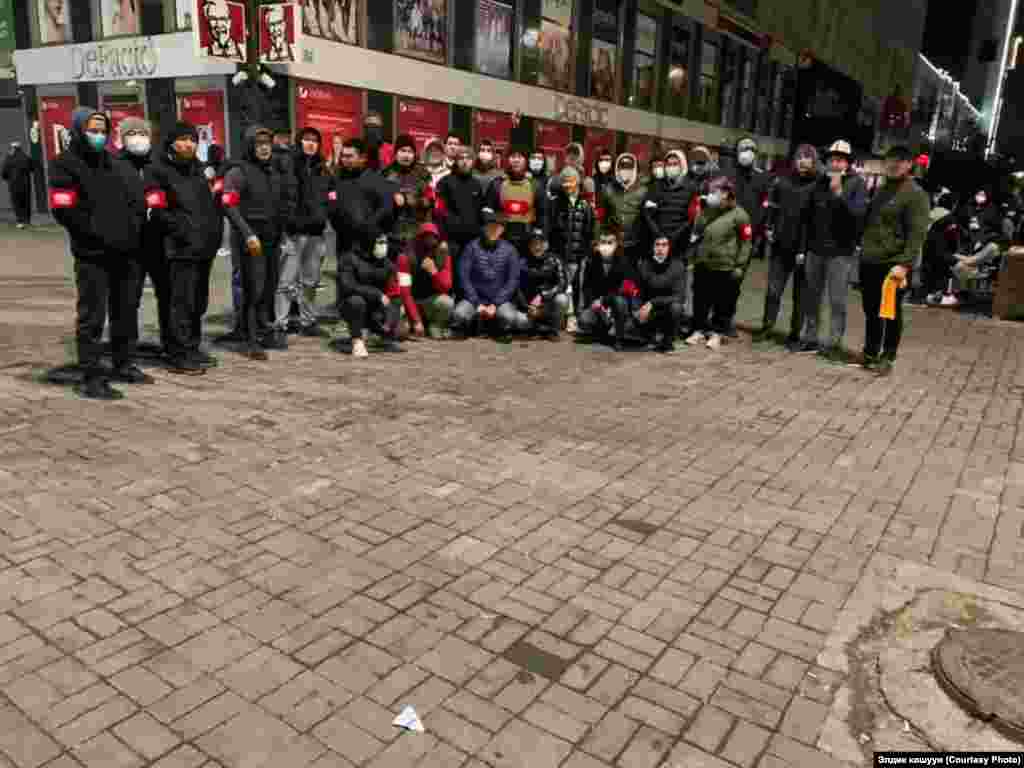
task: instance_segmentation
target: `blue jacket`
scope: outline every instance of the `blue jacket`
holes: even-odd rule
[[[499,306],[511,301],[518,291],[521,267],[521,259],[515,247],[505,240],[499,240],[492,249],[484,247],[479,238],[470,243],[461,255],[459,261],[459,272],[466,300],[477,306],[491,304]]]

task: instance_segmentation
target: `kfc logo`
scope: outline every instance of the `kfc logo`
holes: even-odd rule
[[[264,63],[292,63],[296,61],[296,46],[299,29],[297,18],[298,6],[291,3],[282,3],[260,7],[260,61]]]
[[[196,0],[199,23],[194,25],[196,38],[200,57],[218,59],[242,63],[246,62],[246,37],[245,8],[242,3],[225,0]]]

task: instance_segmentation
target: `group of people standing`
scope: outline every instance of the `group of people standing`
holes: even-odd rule
[[[53,164],[49,205],[70,236],[79,294],[77,334],[83,396],[102,399],[121,397],[110,382],[144,383],[152,380],[135,365],[139,304],[147,275],[156,289],[162,349],[171,372],[199,376],[218,362],[200,348],[212,265],[218,254],[231,254],[235,328],[223,338],[252,360],[267,360],[269,350],[287,350],[289,333],[320,337],[316,297],[330,229],[335,233],[337,306],[350,331],[352,356],[366,357],[371,333],[384,348],[396,349],[403,337],[463,338],[481,331],[505,338],[517,332],[557,340],[564,329],[619,348],[636,341],[670,352],[679,338],[714,349],[735,332],[734,315],[751,257],[769,241],[774,251],[763,338],[777,317],[785,282],[795,274],[801,293],[792,334],[801,351],[816,349],[817,306],[826,290],[833,310],[833,347],[841,341],[851,258],[857,242],[863,242],[861,277],[867,314],[877,313],[884,280],[914,260],[906,258],[919,245],[917,188],[908,186],[902,151],[890,152],[890,183],[868,208],[861,180],[848,173],[849,149],[839,142],[830,153],[831,175],[821,176],[812,150],[798,150],[795,175],[772,184],[756,166],[757,144],[746,138],[737,145],[738,170],[721,176],[707,147],[669,152],[644,173],[634,155],[598,150],[592,175],[585,172],[582,145],[566,147],[564,166],[552,175],[544,153],[513,145],[500,168],[493,144],[483,141],[475,151],[453,133],[419,151],[412,137],[403,135],[385,148],[376,135],[344,140],[336,167],[324,162],[322,134],[308,126],[293,136],[257,126],[248,129],[240,158],[226,161],[216,147],[201,163],[195,126],[178,122],[154,149],[148,122],[129,117],[119,125],[125,149],[116,154],[108,149],[113,127],[105,113],[83,107],[74,114],[71,145]],[[892,328],[869,323],[868,357],[895,356],[899,316]],[[109,314],[113,369],[100,365],[101,338]]]

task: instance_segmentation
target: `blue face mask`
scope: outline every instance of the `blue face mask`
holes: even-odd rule
[[[107,135],[104,133],[98,133],[86,132],[85,137],[86,141],[93,150],[101,151],[106,147],[107,139]]]

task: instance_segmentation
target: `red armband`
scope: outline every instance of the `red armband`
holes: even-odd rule
[[[145,201],[147,209],[165,209],[169,206],[166,194],[164,190],[157,188],[146,190],[145,197]]]
[[[743,224],[739,229],[739,236],[741,241],[748,242],[752,240],[753,236],[753,227],[749,224]]]
[[[222,178],[216,178],[212,184],[212,191],[215,195],[219,195],[223,193],[224,182]]]
[[[329,202],[336,202],[338,198],[337,192],[336,190],[332,190],[328,192],[327,198]]]
[[[79,197],[77,189],[71,189],[51,188],[49,194],[49,204],[51,209],[69,209],[77,206]]]
[[[637,298],[640,294],[640,290],[633,280],[628,279],[623,281],[622,287],[620,293],[627,298]]]
[[[221,199],[222,205],[227,208],[236,208],[240,203],[240,194],[236,191],[227,191],[222,194]]]

